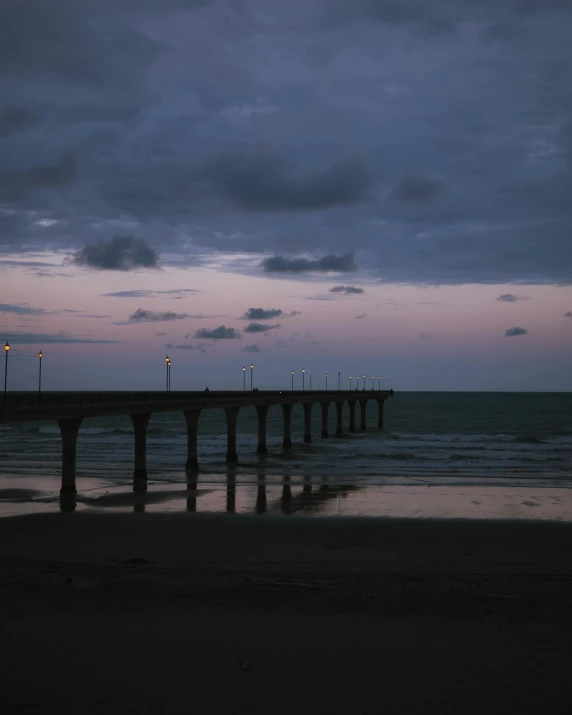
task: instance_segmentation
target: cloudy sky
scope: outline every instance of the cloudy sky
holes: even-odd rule
[[[0,338],[10,340],[9,386],[15,389],[35,389],[38,349],[43,350],[45,389],[162,389],[166,353],[172,358],[172,389],[242,388],[242,365],[255,364],[255,383],[261,388],[289,387],[291,370],[312,374],[314,388],[359,374],[395,389],[572,390],[572,82],[572,2],[565,0],[289,0],[2,0],[0,7]]]

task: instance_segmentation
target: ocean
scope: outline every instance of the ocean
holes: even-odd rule
[[[257,501],[261,482],[270,490],[292,493],[308,485],[334,496],[354,492],[361,494],[362,510],[375,493],[397,493],[421,487],[497,488],[509,494],[513,489],[569,489],[572,485],[572,393],[506,393],[398,392],[385,403],[383,432],[377,430],[377,405],[371,400],[367,407],[367,431],[321,440],[321,413],[317,405],[312,412],[312,444],[303,444],[303,413],[300,404],[292,412],[292,450],[282,451],[282,410],[276,405],[268,411],[267,440],[269,455],[257,456],[257,416],[253,407],[239,411],[237,445],[239,463],[230,473],[234,485]],[[0,499],[13,503],[54,500],[59,484],[61,442],[56,422],[0,425]],[[130,490],[133,465],[133,436],[129,416],[84,419],[79,435],[77,453],[77,492],[94,499]],[[149,492],[178,494],[185,485],[186,435],[183,413],[156,413],[150,419],[147,446]],[[226,448],[226,422],[221,409],[202,413],[199,424],[199,490],[218,495],[198,501],[205,504],[218,500],[222,511],[230,474],[224,460]],[[335,406],[330,405],[329,434],[335,435]],[[347,403],[343,415],[344,431],[349,424]],[[141,498],[153,503],[152,494]],[[359,413],[356,409],[356,423],[359,428]],[[158,503],[173,500],[156,498]]]

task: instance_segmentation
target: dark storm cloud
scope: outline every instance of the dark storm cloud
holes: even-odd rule
[[[206,351],[202,345],[184,344],[177,344],[167,343],[163,346],[168,349],[189,350],[196,350],[200,352],[205,353]]]
[[[23,107],[6,106],[0,109],[0,135],[7,135],[26,130],[28,128],[39,122],[39,117],[36,111]]]
[[[205,169],[204,175],[212,181],[217,188],[244,208],[251,211],[302,210],[313,210],[353,204],[362,199],[364,192],[370,184],[369,174],[361,161],[354,159],[340,160],[327,168],[310,170],[300,173],[293,172],[278,158],[264,154],[231,154],[217,159]]]
[[[264,259],[261,264],[267,273],[283,273],[324,272],[349,272],[357,270],[357,266],[354,259],[354,252],[350,252],[342,255],[329,254],[317,260],[302,258],[290,258],[278,255]]]
[[[253,308],[249,308],[244,314],[243,318],[249,320],[269,320],[283,315],[282,309],[273,309]]]
[[[45,315],[57,315],[73,313],[80,313],[80,311],[69,309],[65,309],[49,311],[42,308],[34,308],[26,304],[8,304],[0,303],[0,313],[10,313],[20,315],[32,316]],[[89,316],[85,315],[82,317],[107,317],[105,316]]]
[[[352,286],[338,285],[340,286],[335,286],[330,289],[329,293],[335,293],[347,295],[363,294],[365,291],[361,288]]]
[[[295,0],[270,10],[264,0],[219,3],[176,0],[3,0],[0,4],[0,242],[3,251],[63,250],[69,253],[118,233],[138,235],[170,265],[207,264],[252,275],[262,257],[343,255],[351,249],[372,281],[409,283],[562,283],[569,280],[572,251],[569,195],[572,185],[572,99],[569,91],[572,21],[570,0],[448,1]],[[78,172],[69,160],[60,160],[66,153],[77,158]]]
[[[145,240],[131,236],[116,236],[106,241],[102,240],[92,244],[88,244],[72,256],[71,262],[78,265],[104,270],[130,271],[140,267],[149,268],[154,268],[158,266],[159,255],[147,244]]]
[[[92,339],[81,337],[73,337],[62,332],[54,334],[34,333],[9,332],[4,334],[6,339],[13,345],[22,344],[35,344],[39,343],[46,344],[69,343],[115,344],[122,342],[117,340],[106,340]]]
[[[564,314],[565,319],[566,318],[572,318],[572,311],[569,311]]]
[[[241,349],[242,352],[251,353],[257,353],[262,351],[262,349],[256,344],[250,344],[252,345],[247,345],[242,348]]]
[[[134,313],[129,316],[129,321],[134,322],[142,321],[149,322],[182,320],[191,317],[188,313],[177,313],[170,311],[162,312],[158,312],[142,309],[137,309]]]
[[[185,294],[200,293],[201,291],[190,289],[153,290],[136,289],[130,290],[120,291],[102,294],[102,297],[136,298],[145,298],[166,296],[176,298],[184,296]]]
[[[40,189],[44,189],[64,187],[73,184],[76,178],[76,157],[70,153],[65,153],[56,164],[37,164],[24,169],[0,170],[0,201],[10,201],[20,199],[30,192]]]
[[[507,329],[505,332],[505,337],[509,337],[525,335],[528,334],[528,330],[518,326]]]
[[[521,300],[530,300],[530,298],[526,296],[519,296],[512,294],[502,294],[495,300],[502,302],[515,302]]]
[[[424,176],[409,175],[404,177],[390,194],[390,198],[403,202],[422,202],[431,200],[442,192],[444,183]]]
[[[209,329],[203,328],[198,330],[194,333],[194,337],[198,339],[210,339],[214,340],[227,339],[235,339],[240,337],[240,333],[234,328],[221,325],[214,329]]]
[[[107,81],[116,81],[130,70],[137,61],[146,67],[156,58],[161,47],[146,36],[127,26],[124,22],[126,16],[114,0],[102,0],[96,3],[87,1],[79,4],[73,0],[25,0],[4,0],[0,5],[0,73],[26,79],[32,73],[55,80],[98,85]],[[124,1],[122,10],[129,10],[128,5]]]
[[[244,330],[244,332],[253,334],[260,333],[265,333],[270,330],[275,329],[281,326],[278,324],[264,324],[255,322],[251,322]]]
[[[357,314],[356,319],[362,319],[366,317],[368,315],[364,313],[363,313],[358,315]]]
[[[19,315],[37,315],[46,314],[45,309],[39,308],[33,308],[25,304],[6,304],[0,303],[0,313],[13,313]]]

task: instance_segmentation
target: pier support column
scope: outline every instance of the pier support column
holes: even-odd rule
[[[322,402],[321,405],[322,417],[321,438],[326,439],[329,437],[328,428],[328,413],[330,402]]]
[[[366,410],[367,400],[363,399],[359,401],[360,405],[360,431],[366,431],[367,427],[366,426]]]
[[[198,457],[197,436],[198,438],[198,422],[202,409],[196,409],[194,410],[184,410],[184,416],[186,421],[187,431],[187,452],[186,471],[192,471],[196,472],[199,470]]]
[[[349,412],[349,432],[354,433],[356,432],[355,419],[355,411],[356,399],[351,399],[353,400],[348,400]]]
[[[384,429],[384,424],[383,411],[385,399],[382,400],[377,400],[378,412],[378,427],[379,431]]]
[[[343,408],[343,402],[338,401],[335,403],[336,409],[336,435],[340,435],[343,434],[342,414]]]
[[[268,405],[257,405],[256,409],[258,417],[258,439],[257,454],[266,454],[268,453],[266,441],[266,430]]]
[[[291,438],[291,414],[293,406],[292,404],[283,404],[281,405],[283,412],[284,426],[283,449],[291,449],[292,445]]]
[[[311,412],[313,403],[303,403],[304,417],[304,443],[312,443],[311,428]]]
[[[62,441],[62,476],[60,494],[60,499],[62,510],[68,509],[73,510],[76,504],[75,496],[77,492],[76,487],[76,456],[77,436],[83,418],[67,418],[57,420],[61,435]]]
[[[237,415],[240,407],[229,407],[224,409],[227,421],[227,444],[226,461],[232,463],[236,463],[238,460],[236,448],[236,429]]]
[[[133,491],[147,491],[146,448],[147,428],[151,413],[144,413],[142,414],[134,414],[130,415],[133,424],[134,432],[134,458]]]

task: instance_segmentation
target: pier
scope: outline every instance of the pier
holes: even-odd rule
[[[199,471],[199,419],[204,410],[221,409],[225,412],[227,433],[226,462],[232,465],[238,463],[237,442],[237,414],[242,407],[255,407],[258,420],[258,433],[257,454],[267,454],[266,433],[266,419],[269,406],[280,405],[283,413],[283,449],[292,449],[291,428],[291,415],[294,404],[302,404],[304,418],[304,443],[312,443],[311,414],[316,405],[321,412],[321,439],[329,439],[328,422],[329,411],[333,402],[336,412],[336,436],[344,433],[342,418],[344,402],[349,404],[349,432],[356,432],[356,408],[359,403],[360,431],[366,431],[366,404],[370,399],[377,403],[377,430],[383,430],[383,411],[385,400],[393,393],[389,390],[335,391],[253,391],[157,392],[13,392],[7,394],[4,410],[0,410],[0,424],[56,420],[60,430],[62,442],[61,479],[60,499],[75,504],[76,486],[76,451],[77,439],[83,420],[92,417],[129,415],[133,424],[134,444],[133,491],[147,491],[147,427],[152,413],[182,411],[186,421],[187,445],[186,473],[197,475]]]

